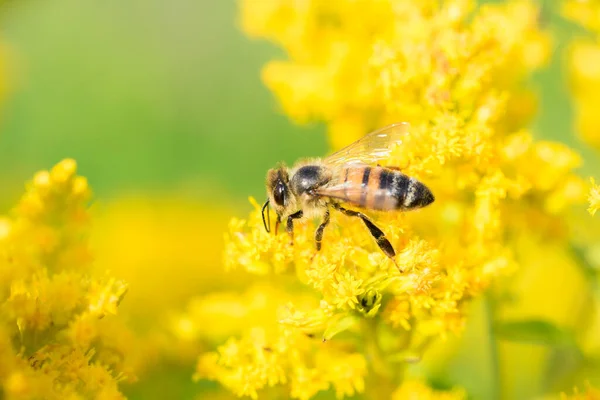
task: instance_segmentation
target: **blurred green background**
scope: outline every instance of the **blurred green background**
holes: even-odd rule
[[[82,175],[88,176],[98,200],[125,191],[183,190],[199,196],[226,196],[244,201],[248,195],[264,197],[263,181],[266,169],[279,160],[291,162],[298,156],[322,154],[326,149],[326,140],[320,127],[298,129],[279,112],[273,97],[260,82],[260,68],[267,61],[282,54],[267,43],[247,39],[236,27],[236,5],[234,1],[146,0],[93,2],[89,1],[58,0],[49,2],[35,1],[11,2],[3,4],[1,38],[9,48],[10,97],[3,108],[0,141],[0,165],[4,190],[18,191],[35,170],[49,167],[64,157],[77,158]],[[15,197],[2,196],[3,206],[14,203]]]
[[[280,113],[275,99],[261,83],[260,70],[268,60],[285,57],[284,53],[268,43],[247,39],[236,26],[237,10],[235,1],[195,0],[132,0],[126,1],[21,0],[2,2],[0,38],[5,49],[9,92],[0,115],[0,211],[6,212],[21,196],[24,181],[29,180],[35,171],[49,168],[64,157],[77,159],[80,173],[88,178],[99,204],[127,195],[154,196],[176,193],[206,204],[226,205],[234,214],[245,215],[250,207],[246,199],[251,195],[261,201],[264,196],[264,176],[267,169],[281,159],[289,163],[302,156],[319,156],[328,151],[324,125],[297,127]],[[540,113],[534,123],[534,132],[539,137],[565,142],[583,154],[587,162],[581,171],[585,175],[597,171],[600,163],[576,138],[572,129],[572,108],[567,95],[563,50],[568,35],[561,35],[556,44],[557,55],[551,65],[533,79],[541,95]],[[150,398],[158,386],[173,398],[193,398],[201,388],[190,380],[193,368],[191,364],[186,368],[170,367],[145,378],[151,385],[124,389],[133,398]],[[475,387],[485,385],[485,371],[469,361],[468,348],[457,364]],[[570,32],[570,26],[550,15],[548,22],[558,33]],[[480,336],[476,321],[465,337]],[[220,238],[223,232],[211,232]],[[475,372],[483,375],[474,380]]]

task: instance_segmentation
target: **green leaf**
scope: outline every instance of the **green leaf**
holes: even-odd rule
[[[334,336],[339,333],[351,328],[353,326],[359,321],[357,317],[350,315],[341,316],[329,323],[323,335],[323,341],[330,340]]]
[[[554,347],[577,347],[574,339],[571,333],[547,321],[541,320],[523,320],[519,321],[515,321],[499,322],[494,325],[494,332],[498,339],[516,342],[528,343]]]

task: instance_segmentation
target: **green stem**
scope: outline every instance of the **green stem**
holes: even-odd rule
[[[378,320],[375,318],[365,318],[363,321],[363,330],[365,342],[365,354],[371,371],[369,381],[366,388],[367,398],[379,399],[390,398],[392,393],[396,388],[399,383],[394,382],[394,369],[386,362],[379,344],[377,333],[377,328]]]
[[[491,366],[493,377],[493,399],[498,400],[502,399],[502,393],[501,376],[498,343],[495,333],[494,327],[495,321],[495,303],[490,293],[485,295],[486,315],[488,324],[489,340],[489,346],[491,362]]]

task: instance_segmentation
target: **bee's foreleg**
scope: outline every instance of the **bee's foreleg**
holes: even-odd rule
[[[319,250],[320,252],[323,233],[325,228],[328,224],[330,220],[330,215],[329,210],[325,210],[324,218],[322,222],[317,229],[315,233],[316,248],[318,252]]]
[[[346,209],[338,205],[334,205],[335,208],[343,213],[348,216],[359,217],[364,223],[367,227],[372,236],[374,237],[378,245],[385,255],[389,257],[400,270],[400,268],[395,260],[395,251],[393,247],[389,241],[385,236],[384,232],[379,228],[365,215],[360,212],[355,211]]]
[[[293,220],[296,219],[301,218],[303,215],[303,211],[301,210],[292,214],[287,217],[287,222],[286,229],[290,237],[290,244],[293,245],[294,238],[293,229]]]
[[[278,233],[278,230],[281,220],[279,216],[278,216],[276,220],[275,227],[275,235],[279,234]]]

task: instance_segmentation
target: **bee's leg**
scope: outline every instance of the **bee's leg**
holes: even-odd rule
[[[361,218],[361,219],[367,227],[372,236],[374,237],[378,245],[385,255],[389,257],[394,263],[401,272],[402,272],[395,259],[395,251],[393,247],[389,241],[385,236],[384,232],[380,229],[365,215],[360,212],[355,211],[346,209],[338,205],[334,205],[334,209],[335,208],[343,213],[348,216],[352,216]]]
[[[300,218],[303,216],[303,212],[304,211],[300,210],[288,216],[287,221],[286,229],[287,231],[290,236],[290,244],[293,245],[294,238],[293,231],[293,220],[296,219]]]
[[[279,216],[278,215],[275,225],[275,235],[279,234],[278,233],[279,223],[280,225],[281,220]]]
[[[318,252],[319,250],[320,252],[323,233],[325,228],[328,224],[330,220],[330,215],[329,210],[325,210],[324,218],[322,222],[317,229],[315,233],[316,248]]]

